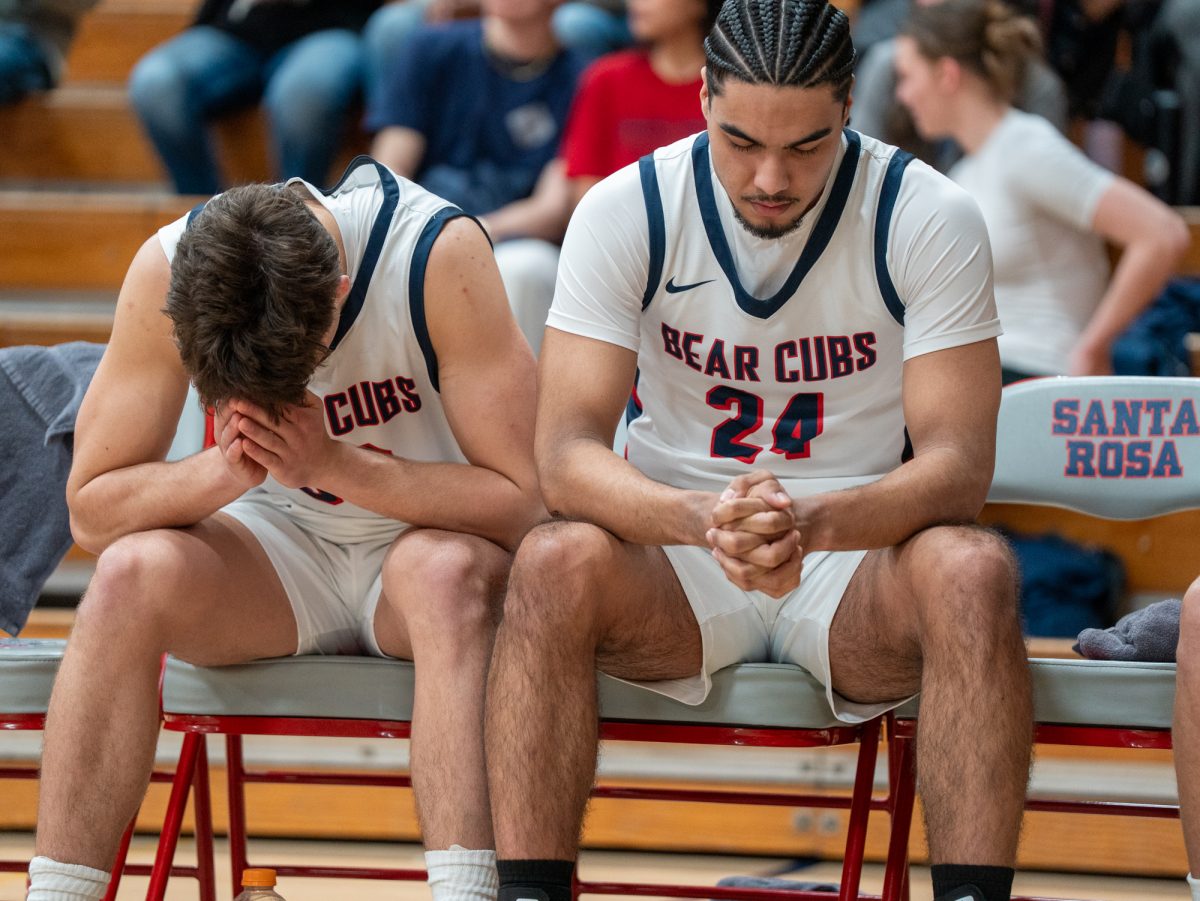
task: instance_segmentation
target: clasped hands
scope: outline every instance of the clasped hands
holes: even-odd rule
[[[276,420],[258,405],[239,399],[232,399],[218,406],[215,416],[215,429],[218,445],[229,469],[240,486],[246,489],[259,485],[269,474],[285,487],[296,488],[321,484],[323,475],[328,472],[339,445],[325,431],[324,414],[318,399],[309,393],[306,404],[287,407]]]
[[[761,470],[734,479],[720,497],[710,515],[711,524],[705,536],[713,555],[730,581],[744,590],[757,590],[779,599],[799,586],[804,551],[801,531],[792,500],[772,473]]]

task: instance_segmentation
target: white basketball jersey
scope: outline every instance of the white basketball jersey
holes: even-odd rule
[[[889,222],[909,155],[847,129],[845,150],[809,239],[782,287],[772,296],[755,297],[742,284],[719,213],[706,132],[661,149],[640,161],[640,175],[650,226],[650,274],[643,302],[638,383],[631,406],[627,458],[651,478],[680,487],[720,491],[735,476],[763,467],[775,472],[794,495],[807,495],[872,482],[896,467],[910,454],[901,401],[905,309],[889,275],[886,257]]]
[[[419,462],[466,462],[440,403],[437,359],[426,329],[424,280],[429,251],[445,223],[463,212],[363,155],[354,160],[339,183],[327,193],[303,184],[333,214],[341,232],[352,287],[341,312],[330,354],[311,377],[308,388],[323,404],[327,432],[333,439]],[[269,477],[261,489],[291,507],[295,513],[333,540],[351,540],[396,532],[398,523],[323,491],[320,485],[290,490]],[[159,236],[169,260],[196,208],[189,216],[163,229]]]

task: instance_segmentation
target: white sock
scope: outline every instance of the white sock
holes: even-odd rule
[[[1200,901],[1200,880],[1189,873],[1187,877],[1187,880],[1191,889],[1193,901]]]
[[[61,863],[46,857],[35,857],[30,861],[29,872],[30,887],[25,901],[101,901],[106,893],[111,876],[108,872],[80,865]]]
[[[497,901],[499,882],[496,865],[496,855],[494,850],[469,850],[453,844],[449,850],[426,851],[425,856],[429,884],[434,901]]]

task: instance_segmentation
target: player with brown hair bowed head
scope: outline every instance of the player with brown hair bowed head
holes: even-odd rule
[[[362,156],[328,194],[302,181],[233,189],[150,237],[135,257],[120,294],[113,337],[80,411],[68,497],[76,540],[100,556],[57,678],[47,721],[35,859],[30,866],[32,901],[102,898],[119,837],[141,802],[152,765],[158,729],[157,676],[164,651],[197,665],[222,665],[293,654],[355,653],[417,660],[411,765],[435,899],[491,899],[496,881],[482,742],[483,693],[497,610],[514,548],[543,513],[532,458],[533,359],[513,320],[485,234],[460,210]],[[176,462],[164,462],[190,381],[215,413],[216,446]]]

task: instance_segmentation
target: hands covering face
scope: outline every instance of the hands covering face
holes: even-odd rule
[[[711,515],[713,526],[706,534],[714,556],[731,582],[744,590],[758,590],[778,599],[799,586],[803,555],[803,541],[791,499],[776,478],[769,471],[761,470],[735,479],[721,496]]]
[[[262,482],[267,473],[285,487],[294,488],[319,484],[330,467],[337,443],[326,434],[323,410],[318,398],[309,393],[306,404],[285,409],[278,420],[273,420],[265,410],[247,401],[235,399],[222,406],[217,415],[218,442],[231,469],[251,487]]]

